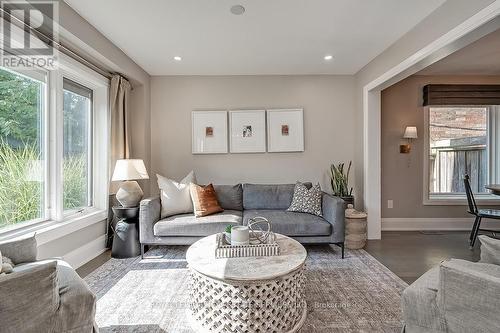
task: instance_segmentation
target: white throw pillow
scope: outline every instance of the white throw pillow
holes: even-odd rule
[[[192,170],[186,177],[179,182],[172,180],[157,174],[158,184],[160,190],[161,208],[161,219],[173,215],[193,212],[193,205],[190,193],[190,183],[196,183],[196,178],[194,173]]]

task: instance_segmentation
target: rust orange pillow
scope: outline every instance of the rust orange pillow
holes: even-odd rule
[[[223,210],[219,203],[217,199],[216,193],[212,184],[204,186],[200,186],[190,182],[190,192],[194,208],[194,213],[196,217],[200,217],[222,212]]]

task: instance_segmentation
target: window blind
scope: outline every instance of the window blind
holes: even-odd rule
[[[456,105],[500,105],[500,85],[454,84],[430,84],[423,87],[423,106]]]

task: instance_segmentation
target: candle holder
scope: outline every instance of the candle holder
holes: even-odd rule
[[[249,243],[250,238],[249,233],[249,228],[246,226],[233,226],[231,229],[231,245],[248,245]]]

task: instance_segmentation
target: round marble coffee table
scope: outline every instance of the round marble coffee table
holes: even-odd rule
[[[215,259],[216,235],[206,237],[196,242],[187,250],[186,258],[191,272],[190,298],[190,306],[191,318],[197,331],[214,332],[296,332],[304,323],[307,312],[307,307],[305,299],[305,261],[307,253],[304,247],[296,241],[280,234],[276,234],[280,249],[280,256],[231,258]]]

